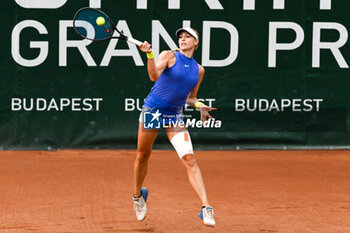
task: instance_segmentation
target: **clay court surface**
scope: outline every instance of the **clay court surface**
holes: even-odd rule
[[[197,216],[201,204],[189,183],[183,167],[174,151],[154,151],[150,160],[149,172],[144,185],[149,188],[148,213],[146,220],[142,222],[137,222],[132,206],[133,165],[135,151],[92,150],[76,151],[61,150],[54,152],[20,151],[0,152],[0,232],[160,232],[258,232],[262,233],[273,232],[308,232],[350,232],[350,151],[197,151],[195,155],[201,168],[205,181],[209,198],[214,208],[217,224],[216,228],[205,227]]]

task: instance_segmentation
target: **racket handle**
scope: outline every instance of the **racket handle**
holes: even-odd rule
[[[139,41],[130,37],[129,38],[128,36],[127,41],[136,45],[139,46],[143,43]]]

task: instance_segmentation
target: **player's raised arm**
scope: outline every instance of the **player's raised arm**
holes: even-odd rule
[[[147,54],[148,62],[147,68],[149,76],[151,81],[157,81],[160,76],[162,73],[168,66],[169,59],[172,53],[171,51],[163,51],[159,56],[156,62],[155,60],[153,50],[151,49],[151,45],[147,42],[146,41],[141,45],[139,46],[140,50],[146,53]]]

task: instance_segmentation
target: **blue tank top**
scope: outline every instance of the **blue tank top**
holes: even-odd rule
[[[189,58],[184,55],[180,52],[174,52],[176,57],[176,61],[174,65],[168,69],[164,70],[160,77],[155,83],[145,101],[144,107],[153,107],[158,108],[172,112],[179,112],[182,108],[182,106],[186,104],[186,100],[189,94],[196,85],[197,85],[199,76],[199,69],[198,64],[193,58]]]

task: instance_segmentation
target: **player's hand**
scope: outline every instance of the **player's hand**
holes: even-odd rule
[[[218,109],[216,108],[212,108],[208,106],[204,105],[200,105],[199,108],[201,115],[201,121],[205,121],[209,118],[213,120],[214,122],[215,120],[209,113],[209,111],[216,110]]]
[[[151,45],[152,44],[150,44],[146,41],[140,45],[139,48],[142,52],[148,53],[152,52]]]

